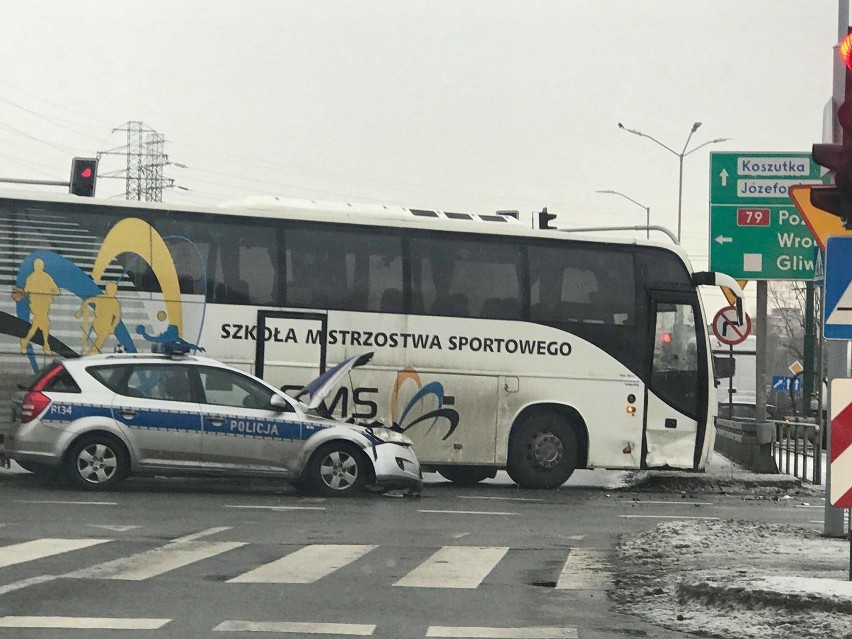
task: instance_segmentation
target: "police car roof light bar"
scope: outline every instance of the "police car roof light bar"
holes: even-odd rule
[[[188,344],[180,342],[166,342],[152,347],[152,352],[160,352],[170,357],[181,357],[188,354],[192,347]]]

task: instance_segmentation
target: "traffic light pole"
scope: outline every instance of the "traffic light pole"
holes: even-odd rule
[[[849,377],[849,341],[825,341],[825,352],[829,393],[829,412],[826,421],[827,434],[826,451],[827,464],[825,470],[826,484],[823,535],[829,537],[844,537],[844,513],[842,509],[833,507],[830,501],[831,473],[831,427],[830,423],[831,389],[831,379]],[[846,96],[846,67],[835,50],[832,57],[834,65],[833,70],[833,104],[835,108],[832,136],[832,143],[842,143],[843,131],[836,116],[836,107],[844,103]],[[838,42],[842,41],[849,32],[849,0],[838,0]]]
[[[34,185],[59,186],[70,187],[70,181],[38,180],[11,178],[0,178],[0,183],[12,183]]]
[[[755,370],[756,383],[755,388],[755,403],[756,411],[755,420],[758,425],[766,424],[767,420],[766,404],[767,400],[767,344],[768,282],[760,279],[757,283],[757,292],[755,326],[756,345]]]
[[[562,228],[553,229],[561,232],[572,233],[578,232],[582,233],[589,232],[629,231],[638,230],[658,231],[667,235],[676,246],[680,244],[676,235],[671,231],[665,227],[658,225],[648,225],[646,226],[618,226],[596,227]]]

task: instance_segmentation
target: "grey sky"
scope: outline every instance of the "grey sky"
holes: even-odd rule
[[[645,211],[621,198],[594,193],[600,189],[615,189],[651,207],[652,222],[676,228],[677,158],[650,142],[617,129],[619,120],[680,150],[693,122],[702,121],[694,142],[725,136],[734,141],[704,148],[686,159],[684,183],[684,243],[699,269],[707,265],[709,151],[807,151],[821,136],[822,109],[831,92],[831,63],[837,18],[836,2],[827,0],[607,1],[290,1],[203,2],[199,0],[101,2],[44,0],[6,5],[0,40],[0,176],[67,178],[71,154],[89,154],[123,144],[123,135],[109,131],[128,120],[141,120],[167,136],[170,159],[190,167],[167,172],[191,192],[167,192],[166,202],[211,204],[256,193],[478,211],[515,208],[527,213],[547,205],[564,225],[643,223]],[[121,181],[101,180],[99,196],[124,193]],[[120,158],[104,161],[102,172],[122,167]]]

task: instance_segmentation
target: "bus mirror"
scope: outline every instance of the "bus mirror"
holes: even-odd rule
[[[741,297],[737,297],[735,307],[736,308],[737,322],[739,326],[742,326],[744,323],[743,302]]]
[[[730,357],[717,357],[713,356],[714,370],[714,377],[717,379],[725,379],[732,378],[735,373],[736,363],[734,358]]]

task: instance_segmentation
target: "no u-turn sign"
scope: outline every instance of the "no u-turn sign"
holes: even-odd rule
[[[733,305],[722,309],[715,316],[712,323],[713,331],[718,340],[724,344],[729,345],[736,345],[744,341],[751,331],[751,318],[744,312],[742,325],[739,323],[736,309]]]

